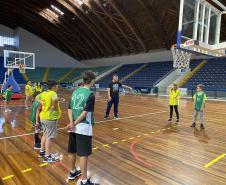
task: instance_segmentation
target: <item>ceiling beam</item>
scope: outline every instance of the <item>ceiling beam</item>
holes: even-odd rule
[[[142,50],[146,52],[147,50],[147,48],[143,40],[136,30],[135,28],[126,16],[119,8],[117,4],[114,4],[116,3],[112,0],[109,0],[108,2],[111,6],[117,13],[122,19],[124,22],[128,27],[134,35],[136,39],[140,46],[141,46]]]
[[[154,25],[150,25],[156,30],[155,33],[157,36],[158,34],[159,42],[161,42],[161,44],[163,44],[169,49],[168,39],[167,35],[164,31],[164,30],[161,25],[160,22],[159,18],[155,13],[155,7],[150,7],[150,5],[145,2],[147,1],[143,0],[137,0],[139,4],[143,7],[148,14],[148,15],[152,20],[152,24]]]

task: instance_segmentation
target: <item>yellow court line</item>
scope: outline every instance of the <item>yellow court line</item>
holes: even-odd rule
[[[3,177],[2,180],[4,181],[14,177],[14,175],[8,175],[10,176]],[[24,173],[27,172],[32,171],[32,168],[27,168],[29,169],[26,169],[20,172]],[[42,163],[38,165],[41,167],[46,166],[49,164],[47,163]],[[110,144],[103,144],[102,147],[107,148],[112,148],[108,145]],[[160,132],[160,128],[158,131],[154,132],[153,131],[149,133],[153,133],[152,134]],[[120,143],[116,141],[111,143],[114,144],[114,145]],[[136,138],[135,137],[131,137],[128,139],[132,140]],[[93,150],[95,150],[99,149],[99,147],[94,147]],[[136,137],[140,138],[142,135],[137,135]],[[148,135],[150,135],[146,133],[142,134],[146,136]],[[120,140],[123,142],[128,141],[126,140]],[[168,129],[170,129],[169,127]]]
[[[38,166],[42,167],[48,165],[48,163],[43,163]]]
[[[8,175],[10,176],[7,176],[1,179],[4,181],[7,180],[15,176],[13,175]]]
[[[204,167],[207,168],[209,167],[220,160],[221,159],[226,156],[226,154],[222,154],[210,162],[205,165]]]
[[[31,168],[27,168],[29,169],[26,169],[20,172],[25,173],[33,170]]]

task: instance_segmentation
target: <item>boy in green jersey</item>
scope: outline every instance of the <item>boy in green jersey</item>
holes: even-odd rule
[[[69,132],[69,136],[68,151],[70,154],[70,172],[68,176],[68,180],[73,180],[77,177],[81,175],[81,180],[80,185],[98,185],[95,183],[91,182],[91,180],[87,178],[87,169],[88,157],[92,152],[92,140],[93,130],[92,128],[94,124],[94,117],[93,117],[95,101],[95,96],[90,89],[95,83],[95,73],[87,71],[83,73],[83,82],[84,82],[83,86],[76,89],[72,94],[71,99],[69,103],[68,115],[70,122],[67,126]],[[76,153],[80,158],[80,165],[81,171],[77,168],[76,170]]]
[[[202,84],[199,84],[197,87],[197,91],[193,97],[194,101],[194,108],[193,123],[191,126],[192,127],[196,127],[196,122],[198,114],[200,114],[200,128],[203,129],[204,129],[204,115],[205,107],[205,103],[207,99],[206,95],[203,91],[204,87]]]
[[[4,103],[5,113],[12,111],[8,108],[8,107],[10,100],[11,102],[12,92],[12,85],[8,85],[8,88],[4,91],[2,99],[3,99]]]
[[[34,149],[41,149],[41,140],[39,136],[39,135],[41,131],[41,126],[40,119],[39,115],[42,109],[42,106],[40,98],[40,94],[39,92],[35,92],[33,95],[34,100],[31,108],[31,112],[30,119],[34,128],[35,128],[34,140],[35,142]]]

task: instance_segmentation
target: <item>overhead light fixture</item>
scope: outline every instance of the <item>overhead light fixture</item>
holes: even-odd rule
[[[64,11],[63,13],[60,9],[53,5],[51,5],[51,8],[61,15],[64,15]]]
[[[84,0],[75,0],[75,2],[81,6],[84,2]]]
[[[54,17],[57,18],[59,17],[57,14],[48,8],[45,9],[46,11],[47,12]]]
[[[49,21],[53,23],[56,23],[60,20],[58,18],[60,17],[54,12],[48,8],[45,9],[38,13],[40,14],[40,15]]]

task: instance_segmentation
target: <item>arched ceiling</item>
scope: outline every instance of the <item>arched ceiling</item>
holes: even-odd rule
[[[179,0],[47,0],[0,0],[0,23],[12,28],[22,27],[35,34],[71,56],[79,60],[116,56],[127,54],[146,52],[153,49],[168,48],[176,42],[176,35],[178,23]],[[221,32],[222,38],[226,40],[226,29],[225,25]],[[223,21],[226,26],[226,20],[224,16]]]

